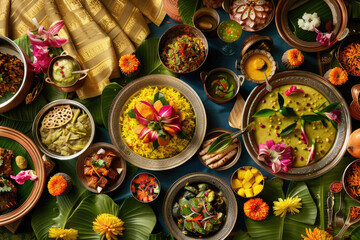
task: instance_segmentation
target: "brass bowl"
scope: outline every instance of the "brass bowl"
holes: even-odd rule
[[[254,133],[250,132],[243,135],[244,144],[249,154],[256,163],[266,171],[280,178],[297,181],[310,179],[318,177],[329,171],[337,165],[341,160],[346,151],[346,145],[351,133],[351,119],[347,104],[345,100],[335,87],[322,77],[314,73],[303,71],[298,71],[287,71],[276,74],[271,80],[271,84],[274,89],[279,86],[283,85],[296,84],[306,85],[313,88],[323,94],[331,102],[340,102],[339,109],[341,113],[340,118],[341,123],[338,129],[338,132],[331,149],[322,159],[308,166],[299,168],[292,168],[286,173],[282,171],[274,174],[269,166],[263,162],[257,159],[258,153],[258,145],[255,140]],[[242,117],[242,126],[247,126],[253,121],[252,117],[256,111],[256,107],[267,93],[267,91],[264,84],[258,86],[251,92],[246,101]]]
[[[174,168],[182,164],[191,158],[197,151],[201,145],[206,133],[207,121],[205,110],[201,100],[195,91],[191,87],[181,80],[171,76],[159,74],[152,74],[135,80],[125,86],[122,91],[120,91],[114,100],[109,111],[108,124],[109,133],[112,143],[118,148],[125,159],[131,163],[143,169],[159,171],[160,170],[165,170]],[[141,89],[148,86],[168,86],[177,90],[189,100],[194,110],[196,118],[196,123],[195,132],[193,137],[186,149],[173,157],[162,159],[152,159],[143,157],[137,154],[128,147],[121,137],[119,120],[124,106],[128,99],[135,93]]]
[[[341,43],[337,51],[336,52],[335,56],[338,61],[340,66],[350,75],[357,78],[358,80],[360,77],[360,75],[354,75],[348,72],[344,65],[340,60],[340,54],[343,49],[344,48],[349,45],[349,44],[354,43],[360,44],[360,33],[356,33],[358,34],[352,34],[346,37]]]
[[[355,163],[360,161],[360,159],[357,159],[353,161],[346,167],[342,176],[342,182],[343,188],[349,197],[355,201],[359,203],[360,203],[360,200],[355,198],[348,192],[346,186],[347,188],[347,185],[345,181],[346,174],[350,167]]]
[[[19,88],[12,97],[5,101],[0,103],[0,113],[6,112],[18,106],[25,98],[27,94],[30,90],[32,86],[33,82],[33,74],[32,67],[30,64],[31,61],[27,54],[12,40],[0,34],[0,52],[6,54],[12,55],[20,59],[24,66],[24,74],[23,79]]]
[[[197,28],[202,32],[203,32],[205,36],[215,36],[217,31],[216,30],[218,26],[220,21],[220,17],[216,10],[212,8],[201,8],[195,12],[192,21],[193,25]],[[197,27],[198,23],[198,21],[201,17],[205,17],[212,18],[215,20],[216,24],[216,26],[212,26],[210,29],[206,30],[199,27]]]
[[[255,197],[260,194],[263,190],[264,189],[265,181],[264,177],[260,170],[252,166],[243,166],[239,168],[232,174],[231,181],[231,186],[236,195],[237,195],[244,198],[251,198]],[[260,184],[264,187],[263,188],[260,192],[255,195],[254,195],[251,197],[247,197],[246,195],[244,196],[240,196],[236,190],[235,189],[233,185],[233,180],[238,178],[236,177],[238,176],[236,176],[239,170],[248,170],[249,168],[253,168],[259,171],[259,172],[263,178],[263,180],[258,184]]]
[[[332,12],[334,25],[333,34],[331,41],[330,46],[322,46],[318,41],[310,42],[304,41],[296,37],[289,27],[288,16],[288,10],[296,4],[297,0],[280,0],[278,4],[276,9],[275,20],[276,26],[279,33],[283,40],[291,46],[305,52],[318,52],[323,51],[330,48],[337,42],[347,26],[348,16],[347,10],[345,5],[342,0],[324,0],[328,5]]]
[[[219,231],[212,235],[208,237],[205,236],[200,239],[209,240],[214,240],[225,239],[231,232],[236,222],[238,212],[238,208],[236,198],[230,186],[224,181],[220,178],[212,174],[207,173],[203,172],[197,172],[188,174],[180,178],[171,185],[165,196],[162,211],[165,223],[170,232],[176,239],[188,240],[192,240],[199,239],[194,237],[185,235],[182,232],[178,227],[173,217],[172,213],[173,203],[177,200],[177,196],[182,190],[187,183],[191,184],[194,183],[205,183],[209,184],[213,186],[223,193],[227,201],[226,204],[227,208],[226,215],[226,219]]]

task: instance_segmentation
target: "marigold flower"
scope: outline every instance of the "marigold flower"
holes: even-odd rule
[[[281,198],[278,198],[278,201],[274,201],[273,203],[274,203],[273,209],[276,216],[285,217],[286,213],[289,212],[292,214],[298,213],[300,212],[299,208],[302,208],[302,204],[301,201],[302,199],[297,196],[293,198],[288,197],[285,200]]]
[[[49,238],[56,238],[56,240],[76,240],[78,237],[78,230],[72,229],[64,229],[57,227],[51,227],[48,232],[49,234]]]
[[[116,235],[123,235],[123,231],[126,229],[123,227],[124,223],[122,220],[115,216],[111,214],[103,213],[105,214],[102,214],[98,215],[93,223],[93,230],[98,233],[101,235],[99,236],[101,236],[105,234],[107,240],[116,239],[117,239]]]
[[[302,53],[297,49],[292,49],[288,51],[288,53],[287,57],[291,65],[296,66],[301,65],[304,61],[304,57]]]
[[[301,236],[304,240],[333,240],[333,236],[332,236],[327,232],[323,230],[321,230],[316,227],[313,231],[310,229],[306,229],[306,232],[307,236],[304,236],[302,233]]]
[[[253,220],[257,221],[261,221],[265,219],[266,219],[267,216],[269,211],[269,206],[260,198],[255,198],[247,201],[244,205],[244,212],[246,216]]]
[[[63,176],[53,176],[49,181],[47,186],[50,194],[53,196],[57,196],[61,194],[65,191],[67,187],[67,183]]]
[[[119,67],[121,68],[122,72],[127,73],[131,73],[135,72],[138,68],[140,64],[139,60],[138,60],[134,54],[130,53],[122,56],[119,61]]]
[[[348,74],[347,73],[344,69],[338,67],[334,67],[330,72],[329,77],[329,81],[334,85],[341,85],[347,82],[348,78]]]

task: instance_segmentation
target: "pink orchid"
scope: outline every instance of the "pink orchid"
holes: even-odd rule
[[[275,144],[273,140],[268,140],[270,141],[266,141],[266,144],[259,144],[259,149],[258,160],[263,161],[271,167],[274,173],[278,173],[282,168],[287,173],[292,164],[294,158],[292,154],[292,149],[290,146],[286,148],[286,143],[277,143]]]
[[[307,161],[306,166],[312,161],[314,160],[315,150],[315,143],[316,143],[315,139],[312,139],[312,144],[310,149],[310,153],[308,158]]]
[[[38,179],[38,178],[33,170],[22,170],[24,171],[20,171],[16,176],[11,175],[10,177],[16,181],[17,183],[21,185],[25,183],[26,180],[30,180],[33,181]]]
[[[34,68],[34,72],[39,73],[41,72],[39,71],[47,72],[47,70],[52,59],[51,55],[50,57],[49,54],[49,50],[47,47],[33,46],[33,52],[34,60],[31,64]]]
[[[305,130],[305,121],[303,120],[301,120],[301,139],[307,146],[309,143]]]
[[[318,30],[314,25],[313,27],[314,29],[317,34],[316,41],[320,42],[322,46],[330,46],[331,41],[330,40],[332,35],[332,31],[331,33],[323,33]]]
[[[331,120],[332,120],[339,125],[340,125],[340,121],[339,116],[341,112],[338,110],[336,109],[331,112],[326,112],[324,113],[326,116],[327,117]]]
[[[304,90],[300,89],[299,90],[296,86],[292,86],[287,90],[285,91],[285,95],[288,96],[292,94],[292,93],[299,92],[304,93]]]

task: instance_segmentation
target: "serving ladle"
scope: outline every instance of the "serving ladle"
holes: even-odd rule
[[[258,70],[264,73],[264,77],[265,79],[266,85],[265,89],[269,92],[273,91],[272,90],[272,86],[270,84],[266,75],[266,71],[268,68],[268,66],[266,62],[265,62],[264,66],[260,69]]]
[[[350,214],[351,208],[350,208],[347,219],[346,220],[344,225],[337,235],[334,238],[334,240],[341,240],[343,235],[350,226],[360,221],[360,216],[358,216],[355,218],[353,218]],[[360,208],[360,207],[354,206],[356,208]]]

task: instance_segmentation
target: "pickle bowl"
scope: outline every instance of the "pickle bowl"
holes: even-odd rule
[[[143,172],[134,176],[130,184],[130,191],[133,197],[138,201],[142,203],[150,203],[154,201],[159,197],[161,190],[161,186],[160,182],[157,177],[153,174],[147,172]],[[145,187],[145,192],[149,191],[149,194],[154,195],[155,195],[155,197],[151,196],[150,197],[146,196],[144,197],[136,194],[136,187]],[[149,180],[149,182],[148,186],[145,186],[146,182],[148,182]],[[145,182],[141,179],[144,178]],[[151,178],[153,178],[153,183],[151,179]],[[138,179],[141,182],[137,182]]]

